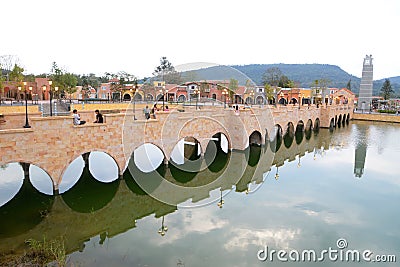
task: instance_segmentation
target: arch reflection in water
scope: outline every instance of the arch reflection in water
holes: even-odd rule
[[[13,198],[0,207],[0,238],[10,237],[24,233],[29,230],[32,229],[42,221],[50,210],[54,200],[53,196],[46,195],[38,191],[32,184],[29,177],[29,164],[23,163],[11,163],[6,167],[7,171],[0,173],[2,179],[4,174],[6,174],[12,171],[15,175],[7,176],[14,181],[18,181],[14,184],[13,191],[9,190],[9,193],[4,195]],[[6,184],[2,184],[1,191],[2,200],[3,198],[3,190],[11,188],[2,186]],[[12,195],[17,187],[19,189],[16,194]],[[19,188],[14,185],[18,184]]]
[[[33,186],[40,192],[47,195],[53,195],[53,183],[51,178],[44,170],[40,168],[35,165],[30,165],[29,170],[29,174],[30,180]]]
[[[59,186],[59,193],[63,193],[65,192],[74,186],[82,175],[84,167],[85,167],[85,163],[82,157],[80,155],[79,157],[72,161],[67,168],[62,177],[62,180]]]
[[[96,180],[107,183],[114,181],[118,178],[119,171],[118,173],[118,167],[115,161],[111,156],[106,153],[97,151],[92,151],[89,155],[89,170],[92,175]]]
[[[86,213],[95,211],[100,209],[107,205],[111,201],[115,194],[118,188],[119,182],[118,178],[112,182],[106,183],[99,181],[93,177],[89,169],[88,164],[85,164],[83,171],[77,183],[69,190],[62,195],[64,202],[72,209],[78,212]],[[83,156],[85,160],[86,157],[86,163],[88,163],[88,158],[87,154]]]
[[[160,148],[159,148],[153,144],[149,143],[147,143],[138,147],[134,152],[133,156],[135,165],[136,165],[139,170],[145,173],[151,172],[155,170],[162,164],[164,159],[164,155]]]
[[[200,144],[196,138],[190,137],[185,137],[178,141],[171,153],[171,158],[169,164],[170,171],[175,180],[181,183],[185,183],[190,181],[201,171],[203,158],[201,155],[201,148]]]
[[[22,168],[19,163],[8,163],[10,164],[1,165],[0,168],[0,207],[2,206],[12,199],[19,191],[23,183],[24,177],[24,173]]]
[[[213,136],[212,138],[209,142],[207,146],[206,150],[204,154],[204,158],[207,166],[210,171],[216,173],[220,171],[226,166],[229,156],[228,145],[228,141],[226,137],[223,133],[218,133],[214,135]]]

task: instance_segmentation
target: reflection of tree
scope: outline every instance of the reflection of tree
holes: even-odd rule
[[[2,164],[4,165],[0,165],[0,168],[4,170],[8,167],[8,164]]]

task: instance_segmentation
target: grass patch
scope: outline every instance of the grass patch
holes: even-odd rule
[[[56,239],[49,241],[44,238],[43,237],[43,241],[33,239],[29,239],[24,242],[28,245],[28,249],[21,255],[11,253],[7,255],[2,255],[0,258],[0,266],[46,266],[51,263],[52,266],[57,266],[62,267],[66,266],[67,262],[67,256],[65,248],[64,238]]]

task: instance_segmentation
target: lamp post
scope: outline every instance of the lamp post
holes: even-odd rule
[[[27,83],[25,82],[23,82],[25,94],[25,120],[26,118],[25,123],[26,124],[22,127],[27,128],[31,128],[30,124],[29,126],[28,118],[27,101],[27,89],[26,87]],[[19,90],[21,90],[21,87],[18,87]],[[31,87],[30,88],[31,90]]]
[[[196,111],[198,108],[198,98],[199,90],[197,87],[194,91],[194,93],[196,97]]]
[[[228,93],[226,89],[223,89],[222,95],[224,96],[224,110],[226,107],[226,96]]]
[[[275,179],[278,180],[279,178],[279,171],[278,166],[276,166],[276,170]]]
[[[162,110],[164,111],[165,96],[165,84],[162,88],[161,90],[160,88],[160,92],[162,95],[162,101],[163,99],[162,106]]]
[[[55,92],[55,95],[56,103],[59,99],[58,90],[59,88],[57,86],[54,88]]]
[[[131,87],[130,91],[132,95],[133,101],[133,110],[134,120],[137,120],[135,116],[135,101],[136,87],[135,88],[134,92],[132,88]]]
[[[29,88],[29,90],[31,97],[31,102],[33,106],[33,97],[32,90],[32,86],[27,87]]]
[[[222,197],[222,188],[221,191],[220,199],[217,204],[218,207],[221,208],[223,207],[224,201]]]
[[[49,83],[49,92],[50,106],[50,116],[52,116],[52,90],[51,88],[52,82],[51,80],[47,83]]]
[[[158,233],[162,236],[164,236],[168,230],[168,227],[164,225],[164,216],[162,216],[162,222],[161,226],[158,231]]]

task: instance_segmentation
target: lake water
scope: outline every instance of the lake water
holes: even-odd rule
[[[155,172],[143,173],[135,166],[126,170],[122,178],[118,179],[113,161],[100,153],[92,153],[88,168],[81,157],[72,163],[65,175],[66,181],[59,196],[52,196],[51,185],[45,173],[33,165],[26,167],[24,180],[23,164],[11,163],[1,167],[0,172],[0,254],[19,253],[25,248],[24,241],[29,238],[46,239],[63,238],[69,254],[68,264],[76,266],[187,266],[363,266],[367,264],[364,258],[374,260],[380,255],[387,260],[396,256],[397,263],[384,263],[370,262],[367,266],[399,266],[400,256],[400,125],[351,121],[347,126],[330,131],[324,129],[312,134],[283,141],[270,167],[263,162],[268,147],[253,147],[246,152],[234,151],[226,154],[219,151],[217,159],[205,170],[197,174],[183,171],[172,165],[159,167]],[[139,181],[161,176],[179,186],[203,188],[192,195],[178,192],[158,192],[162,184],[158,182],[151,183],[144,191],[132,177],[131,172]],[[348,250],[360,251],[360,262],[345,261]],[[237,176],[227,168],[237,168],[241,160],[244,167]],[[161,194],[166,194],[178,204],[163,203]],[[316,262],[307,261],[308,254],[311,249],[316,252]],[[230,173],[229,177],[210,186],[224,172]],[[306,249],[305,261],[300,261]]]

